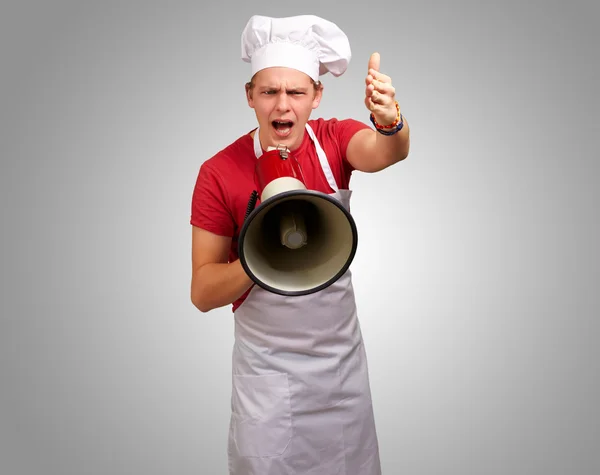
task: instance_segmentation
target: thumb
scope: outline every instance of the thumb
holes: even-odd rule
[[[368,65],[368,70],[373,69],[376,71],[379,71],[380,63],[380,54],[376,52],[371,55]]]

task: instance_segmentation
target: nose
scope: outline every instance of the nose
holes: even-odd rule
[[[283,91],[278,94],[277,100],[276,109],[281,112],[287,112],[289,109],[289,99],[287,94],[286,91]]]

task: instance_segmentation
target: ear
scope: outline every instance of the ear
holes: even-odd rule
[[[250,86],[250,83],[246,83],[245,85],[245,89],[247,101],[250,108],[254,108],[253,105],[252,92],[253,92]]]
[[[314,100],[313,98],[312,108],[315,109],[319,106],[322,95],[323,89],[324,87],[322,83],[321,84],[319,88],[315,93]]]

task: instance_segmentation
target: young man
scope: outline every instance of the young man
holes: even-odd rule
[[[373,54],[368,63],[364,101],[375,129],[352,119],[309,120],[312,110],[318,107],[324,89],[318,77],[328,72],[337,77],[345,72],[351,56],[348,38],[335,24],[315,16],[305,15],[287,18],[251,17],[242,34],[242,58],[251,64],[253,78],[246,85],[247,104],[255,110],[258,126],[202,164],[192,199],[192,303],[203,313],[232,303],[235,322],[235,342],[233,350],[232,409],[229,442],[229,469],[231,475],[309,474],[314,475],[377,475],[381,473],[366,359],[349,270],[331,286],[311,295],[290,297],[271,293],[254,284],[242,268],[237,254],[238,238],[254,183],[255,160],[270,147],[285,145],[299,162],[308,188],[335,196],[348,210],[350,197],[349,182],[352,171],[377,172],[407,157],[409,149],[408,123],[400,112],[391,78],[379,72],[379,54]]]

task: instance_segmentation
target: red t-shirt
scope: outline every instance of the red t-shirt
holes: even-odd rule
[[[256,161],[253,138],[246,134],[202,164],[200,168],[192,198],[191,215],[190,224],[218,235],[232,238],[228,262],[232,262],[238,259],[238,239],[244,220],[249,199],[256,186],[254,182],[254,173]],[[351,119],[340,120],[334,119],[318,119],[308,121],[326,155],[335,180],[339,189],[348,189],[353,167],[346,161],[346,150],[351,137],[358,131],[369,127],[365,124]],[[326,193],[333,193],[322,170],[313,142],[305,130],[304,138],[299,148],[291,152],[300,163],[307,188]],[[233,312],[241,304],[250,290],[233,303]]]

